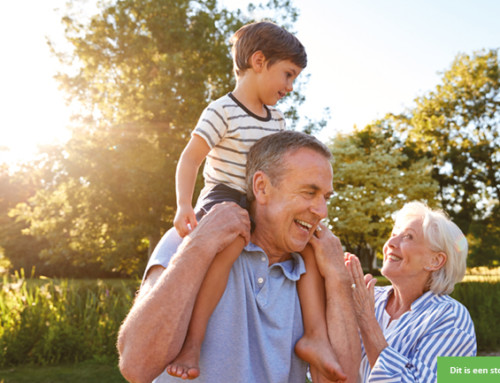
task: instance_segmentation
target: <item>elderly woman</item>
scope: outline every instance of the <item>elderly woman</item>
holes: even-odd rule
[[[359,381],[364,382],[437,382],[437,356],[474,356],[476,352],[476,338],[473,324],[467,309],[460,303],[449,296],[457,282],[461,281],[465,273],[467,250],[467,242],[462,232],[443,212],[431,209],[419,202],[412,202],[405,205],[395,216],[395,223],[391,236],[383,247],[384,260],[382,274],[391,282],[393,286],[375,287],[376,279],[368,274],[364,277],[358,258],[346,252],[346,264],[353,278],[353,294],[357,319],[363,344]]]

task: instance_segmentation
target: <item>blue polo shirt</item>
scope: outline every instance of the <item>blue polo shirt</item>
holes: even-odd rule
[[[201,373],[196,382],[233,382],[304,383],[307,364],[295,355],[294,346],[303,334],[303,325],[299,299],[296,288],[296,282],[306,270],[300,254],[293,254],[289,260],[269,266],[268,257],[260,247],[250,243],[235,262],[231,270],[225,292],[210,319],[201,352],[200,367]],[[160,243],[149,261],[147,269],[154,265],[161,265],[166,267],[177,246],[173,250],[175,233],[167,233]],[[165,372],[154,380],[155,383],[173,382],[177,383],[181,380],[170,376]]]

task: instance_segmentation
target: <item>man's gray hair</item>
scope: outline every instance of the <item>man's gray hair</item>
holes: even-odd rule
[[[432,251],[445,253],[447,257],[445,265],[438,270],[432,272],[428,286],[430,290],[436,294],[449,294],[453,291],[455,284],[461,281],[465,275],[468,246],[466,238],[460,229],[442,210],[436,209],[432,209],[423,203],[419,202],[409,202],[400,210],[395,214],[395,220],[410,216],[418,216],[422,217],[422,225],[424,238]]]
[[[253,177],[256,172],[261,171],[265,173],[270,179],[273,185],[278,185],[287,169],[286,168],[283,160],[286,154],[290,153],[303,148],[308,148],[320,154],[330,161],[333,157],[327,146],[311,135],[295,131],[283,131],[265,137],[256,142],[251,148],[248,154],[246,172],[247,196],[249,203],[255,199],[253,191]]]

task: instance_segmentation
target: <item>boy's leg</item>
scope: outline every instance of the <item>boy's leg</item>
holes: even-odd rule
[[[297,285],[304,325],[304,335],[297,343],[295,347],[296,354],[302,359],[310,364],[325,378],[329,380],[336,381],[345,380],[346,377],[338,363],[333,346],[329,340],[326,321],[326,313],[325,288],[324,281],[317,267],[314,254],[312,247],[307,246],[301,254],[304,260],[306,269],[306,273],[302,275]]]
[[[184,344],[179,354],[174,361],[167,366],[167,372],[171,375],[187,379],[193,379],[199,376],[200,372],[199,365],[200,352],[206,329],[209,319],[225,290],[231,268],[235,260],[241,253],[245,245],[245,241],[242,237],[238,237],[234,242],[216,256],[209,269],[201,286],[196,300],[188,330]]]

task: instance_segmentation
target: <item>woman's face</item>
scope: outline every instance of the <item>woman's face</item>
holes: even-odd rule
[[[425,286],[429,276],[433,257],[433,253],[426,241],[424,237],[422,225],[423,221],[422,217],[414,216],[403,217],[396,222],[391,235],[383,247],[384,260],[381,273],[394,283],[400,281],[404,281],[419,285]]]

